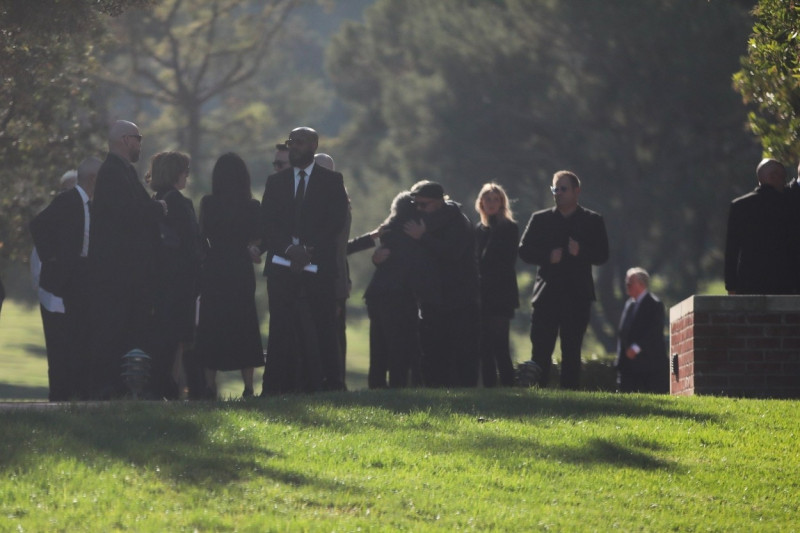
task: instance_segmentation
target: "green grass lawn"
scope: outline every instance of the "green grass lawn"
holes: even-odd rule
[[[80,404],[39,408],[22,405],[0,412],[0,531],[494,531],[797,531],[800,482],[800,404],[791,401],[726,399],[709,397],[680,398],[526,389],[452,391],[412,389],[302,395],[233,402]]]

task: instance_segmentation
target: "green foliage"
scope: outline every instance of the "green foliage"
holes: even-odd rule
[[[597,271],[599,304],[593,324],[598,337],[610,349],[614,341],[611,332],[619,317],[624,271],[637,264],[668,280],[662,297],[670,305],[696,292],[699,282],[720,273],[727,202],[749,186],[758,154],[752,138],[744,131],[745,110],[730,84],[751,23],[747,11],[737,3],[694,0],[575,2],[378,0],[365,14],[364,23],[350,23],[335,37],[328,53],[328,69],[340,97],[351,106],[354,118],[339,138],[347,160],[356,160],[366,178],[375,173],[392,178],[396,190],[424,177],[440,181],[451,196],[469,207],[482,183],[493,179],[502,183],[516,201],[515,210],[523,226],[531,211],[552,206],[548,185],[554,171],[567,167],[583,178],[582,204],[605,215],[611,244],[611,260]]]
[[[754,134],[760,139],[765,157],[771,157],[791,164],[800,158],[800,83],[800,7],[793,2],[784,0],[760,0],[754,11],[755,19],[746,54],[741,60],[741,70],[734,75],[734,86],[741,93],[743,100],[755,109],[749,113],[750,126]]]
[[[210,192],[210,170],[219,154],[235,150],[250,163],[257,157],[260,161],[250,169],[256,178],[271,159],[274,145],[285,137],[297,121],[313,118],[330,105],[330,98],[318,80],[313,80],[306,60],[319,46],[313,39],[315,34],[291,15],[300,4],[299,0],[242,1],[238,0],[166,0],[149,10],[132,10],[109,23],[116,42],[108,51],[102,80],[115,94],[112,105],[113,111],[137,122],[145,134],[144,161],[153,153],[169,148],[186,151],[192,156],[196,170],[189,187],[197,194]]]
[[[4,259],[25,257],[30,252],[27,224],[58,186],[57,178],[70,168],[75,168],[82,158],[98,153],[98,140],[93,134],[103,121],[102,113],[98,108],[91,76],[97,68],[95,45],[102,41],[100,11],[116,13],[132,4],[144,4],[145,0],[106,0],[99,2],[84,0],[65,0],[49,5],[45,16],[40,3],[23,0],[3,0],[0,4],[0,113],[0,188],[4,191],[0,201],[0,265]]]
[[[712,531],[791,530],[796,524],[799,456],[796,443],[800,417],[797,402],[710,398],[677,398],[519,390],[482,391],[406,390],[287,397],[222,404],[115,403],[95,406],[77,405],[44,410],[20,408],[0,411],[0,509],[4,530],[44,531],[61,530],[135,531],[452,531],[457,530],[498,531]]]

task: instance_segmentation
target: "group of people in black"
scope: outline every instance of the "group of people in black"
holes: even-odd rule
[[[250,176],[244,160],[233,152],[222,155],[213,167],[211,194],[201,198],[197,217],[191,201],[181,193],[190,174],[190,158],[179,152],[162,152],[153,156],[143,184],[133,165],[140,156],[142,137],[136,124],[120,120],[110,127],[106,161],[89,158],[79,166],[77,186],[60,194],[30,225],[41,266],[39,289],[48,355],[51,400],[102,399],[124,396],[127,391],[120,360],[132,350],[142,350],[151,357],[149,391],[152,398],[179,398],[188,381],[192,398],[216,398],[216,371],[241,370],[245,397],[254,396],[254,368],[265,365],[261,395],[345,389],[344,301],[349,283],[346,255],[373,247],[374,273],[364,295],[370,320],[369,388],[417,386],[460,387],[514,385],[515,373],[509,346],[509,324],[519,303],[515,267],[517,258],[539,266],[534,289],[531,335],[537,383],[547,385],[556,337],[561,335],[562,355],[561,386],[575,389],[579,383],[581,345],[594,295],[591,267],[607,261],[608,243],[602,216],[579,205],[580,181],[573,172],[559,171],[553,178],[554,207],[534,213],[521,238],[504,189],[496,183],[485,183],[475,203],[481,221],[473,225],[457,203],[449,199],[440,183],[424,180],[395,196],[388,216],[376,231],[348,241],[351,213],[343,179],[329,156],[317,153],[319,138],[312,128],[296,128],[278,148],[261,202],[252,198]],[[269,305],[269,333],[264,351],[256,308],[253,263],[264,263]]]

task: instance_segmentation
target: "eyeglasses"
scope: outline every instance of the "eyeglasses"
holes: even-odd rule
[[[432,204],[436,201],[434,200],[430,200],[424,201],[417,199],[412,200],[412,204],[418,207],[423,209]]]
[[[570,187],[563,185],[561,186],[551,186],[550,189],[552,194],[554,195],[560,192],[562,193],[566,192],[571,189],[570,188]]]
[[[130,135],[123,135],[123,138],[127,137],[131,137],[135,138],[140,142],[141,142],[143,137],[140,135],[128,134]]]
[[[274,169],[276,170],[280,170],[284,168],[289,166],[289,163],[286,161],[278,160],[274,160],[272,163]]]
[[[306,141],[306,139],[299,138],[293,139],[290,138],[285,141],[286,146],[289,147],[293,145],[294,144],[304,144]]]

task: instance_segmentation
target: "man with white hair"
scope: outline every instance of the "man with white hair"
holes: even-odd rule
[[[78,175],[78,171],[74,169],[65,172],[61,177],[59,181],[61,191],[65,191],[70,189],[74,187],[77,183]]]
[[[118,120],[110,127],[108,138],[109,152],[98,173],[93,204],[89,254],[92,285],[92,346],[94,397],[104,398],[116,396],[126,393],[121,376],[121,357],[134,348],[148,351],[153,305],[156,248],[159,234],[158,222],[165,217],[167,209],[164,201],[151,199],[133,165],[140,157],[142,137],[137,126],[133,122]]]
[[[76,172],[76,182],[74,186],[58,194],[49,205],[32,220],[30,228],[41,265],[38,291],[47,352],[50,401],[66,401],[83,395],[81,366],[88,350],[88,311],[89,305],[88,290],[89,286],[87,256],[88,256],[90,219],[89,203],[93,194],[96,176],[101,164],[99,159],[92,157],[83,160]]]
[[[623,311],[618,332],[618,349],[615,363],[618,373],[618,386],[620,392],[638,392],[667,393],[669,389],[669,363],[664,335],[665,311],[663,303],[649,291],[650,276],[643,268],[635,267],[627,270],[625,284],[629,298]]]

